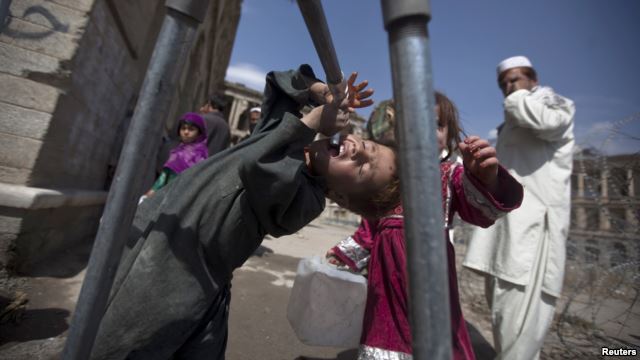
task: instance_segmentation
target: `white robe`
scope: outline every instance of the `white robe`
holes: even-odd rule
[[[549,243],[546,264],[540,268],[545,272],[541,290],[554,297],[560,296],[564,274],[566,245],[570,222],[570,190],[572,166],[572,156],[574,148],[573,121],[575,109],[572,101],[556,94],[549,87],[536,87],[531,91],[522,89],[510,94],[504,101],[505,121],[498,135],[496,148],[499,161],[524,187],[524,198],[520,208],[507,214],[488,229],[476,228],[469,244],[463,265],[518,285],[528,285],[539,242],[546,238]]]

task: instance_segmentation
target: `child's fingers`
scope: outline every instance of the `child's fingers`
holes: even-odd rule
[[[373,95],[374,91],[373,89],[368,89],[361,92],[358,92],[356,95],[356,99],[361,99],[359,100],[365,99]]]
[[[488,141],[477,136],[470,136],[464,140],[464,143],[468,145],[469,147],[469,152],[473,154],[474,154],[480,150],[489,147],[491,147],[491,145]]]
[[[463,142],[466,144],[470,144],[480,139],[480,137],[475,135],[471,135],[464,139]]]
[[[492,157],[496,157],[496,149],[490,146],[486,146],[488,147],[480,148],[476,148],[479,150],[477,150],[473,153],[473,157],[476,159],[480,160],[487,159]]]
[[[494,156],[495,157],[490,157],[483,161],[479,164],[481,168],[488,168],[493,166],[497,166],[499,163],[498,159]]]
[[[353,83],[354,83],[357,77],[357,72],[352,72],[348,79],[347,83],[349,87],[353,87]]]
[[[462,142],[458,143],[458,148],[464,160],[466,161],[470,154],[469,151],[469,147],[466,143]]]
[[[368,87],[368,80],[364,80],[364,81],[356,85],[351,85],[351,90],[355,92],[359,92],[363,90],[367,85]]]
[[[352,107],[355,108],[361,108],[369,106],[373,104],[374,102],[374,101],[370,99],[365,99],[367,100],[357,101],[357,103],[352,104]]]
[[[472,147],[479,148],[483,148],[490,147],[491,145],[487,140],[479,138],[472,143]]]

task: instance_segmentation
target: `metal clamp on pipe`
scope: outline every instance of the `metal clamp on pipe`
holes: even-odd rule
[[[430,5],[429,0],[413,0],[391,1],[386,1],[382,0],[382,4],[383,20],[385,29],[388,31],[391,24],[398,20],[416,16],[419,17],[426,17],[425,22],[426,24],[431,18]]]

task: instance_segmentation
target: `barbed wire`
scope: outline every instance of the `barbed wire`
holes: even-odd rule
[[[637,231],[639,208],[636,194],[632,193],[634,176],[639,176],[640,145],[628,153],[623,163],[611,164],[611,157],[619,161],[622,157],[607,154],[607,148],[617,137],[623,136],[631,140],[640,140],[623,128],[640,120],[640,112],[614,122],[605,130],[609,132],[598,149],[583,146],[581,151],[577,154],[578,176],[582,176],[582,186],[587,193],[578,194],[591,201],[597,210],[598,221],[597,230],[591,238],[585,239],[585,243],[590,247],[589,240],[594,241],[597,248],[608,256],[607,262],[599,258],[589,259],[587,254],[574,254],[573,262],[577,271],[572,271],[572,266],[567,266],[567,275],[573,281],[566,281],[564,295],[565,303],[557,319],[555,331],[560,341],[573,356],[584,356],[585,352],[581,341],[576,339],[586,339],[604,346],[628,347],[629,344],[611,335],[620,336],[624,328],[629,327],[633,308],[637,304],[640,293],[640,276],[637,270],[640,266],[640,260],[629,260],[625,250],[640,252],[640,246]],[[625,305],[618,308],[614,317],[600,317],[602,311],[615,298],[620,298]],[[582,313],[590,312],[589,318],[576,318],[576,312],[572,310],[580,298],[586,297]],[[610,206],[620,206],[625,212],[622,218],[613,216]],[[603,331],[604,327],[615,322],[618,329],[615,334]],[[611,244],[605,243],[603,229],[606,233],[619,237]],[[627,170],[620,174],[616,173],[616,169]],[[583,224],[571,223],[573,228]],[[606,218],[606,224],[602,224],[602,217]],[[626,242],[616,249],[616,244]],[[587,323],[579,324],[581,320]]]

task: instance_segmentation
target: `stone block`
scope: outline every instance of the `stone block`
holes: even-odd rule
[[[59,89],[52,86],[40,83],[30,80],[6,74],[0,73],[0,98],[0,102],[11,104],[47,113],[53,113],[57,103],[60,93]]]
[[[50,114],[13,105],[0,102],[0,133],[4,133],[12,135],[42,140],[47,132],[51,118]]]
[[[86,24],[89,19],[88,11],[84,11],[57,4],[51,1],[32,0],[11,1],[10,12],[11,16],[45,27],[58,32],[74,35],[81,35]]]
[[[128,56],[132,56],[127,47],[126,39],[124,35],[120,30],[115,20],[115,16],[107,4],[107,1],[99,1],[94,7],[91,18],[91,23],[97,30],[97,35],[103,38],[106,38],[113,42],[117,43],[117,46],[111,48],[120,52],[126,52]],[[103,56],[112,56],[114,55],[105,52]],[[107,47],[105,44],[103,47]]]
[[[70,82],[70,72],[68,68],[69,61],[61,61],[54,57],[30,50],[25,49],[12,45],[6,43],[0,42],[0,72],[14,75],[22,77],[45,84],[54,86],[64,91],[68,86]]]
[[[16,209],[48,209],[72,206],[84,206],[103,205],[106,201],[107,195],[107,191],[96,191],[76,189],[55,189],[39,188],[20,185],[15,185],[0,183],[0,207],[10,207]]]
[[[55,73],[59,67],[59,60],[53,57],[38,53],[0,42],[0,72],[6,73],[18,76],[25,77],[30,73],[34,72],[49,73]]]
[[[42,141],[6,134],[0,133],[0,165],[7,167],[22,168],[32,168],[36,161],[39,152],[42,145]]]
[[[96,234],[103,208],[102,206],[90,206],[86,207],[67,207],[29,211],[24,217],[21,232],[15,242],[16,258],[14,262],[18,271],[26,270],[30,264],[36,263],[50,256],[77,244],[78,242]]]
[[[158,3],[148,2],[134,2],[126,0],[107,0],[106,2],[114,18],[116,18],[119,24],[118,29],[121,35],[124,39],[129,49],[134,57],[139,57],[142,53],[149,31],[151,27],[155,8]]]
[[[22,169],[4,166],[0,165],[0,182],[10,184],[25,184],[30,180],[32,169]]]
[[[1,206],[0,207],[0,234],[4,234],[15,235],[20,233],[22,221],[25,211],[21,209],[17,209]]]
[[[91,87],[85,89],[87,99],[80,100],[76,98],[75,88],[70,94],[62,96],[47,132],[46,139],[35,166],[29,184],[36,187],[53,188],[76,188],[102,190],[105,185],[107,165],[119,123],[125,115],[126,105],[111,85],[112,94],[95,93]],[[118,106],[112,105],[116,100],[120,102]],[[89,106],[85,105],[84,100],[91,102]],[[103,102],[98,96],[106,96]],[[99,91],[105,91],[103,86]]]
[[[0,273],[13,267],[15,263],[16,255],[15,251],[16,245],[16,241],[19,235],[22,224],[22,218],[24,215],[25,211],[21,209],[16,209],[0,206]]]
[[[6,234],[0,233],[0,279],[8,272],[10,272],[14,266],[16,256],[15,251],[15,246],[17,238],[17,235],[13,234]]]
[[[18,18],[10,17],[10,22],[0,34],[0,41],[26,49],[52,56],[62,60],[68,60],[72,58],[76,51],[80,37],[55,31],[45,27],[28,22]]]
[[[122,105],[119,99],[123,96],[123,90],[115,86],[114,78],[126,78],[131,82],[135,81],[129,73],[119,71],[123,62],[123,57],[128,57],[122,43],[118,44],[114,39],[103,36],[94,25],[90,24],[81,45],[73,64],[73,72],[72,83],[74,96],[80,100],[97,113],[117,111]]]
[[[96,1],[97,0],[49,0],[52,2],[70,8],[86,12],[89,12]],[[102,1],[97,1],[100,2]]]

